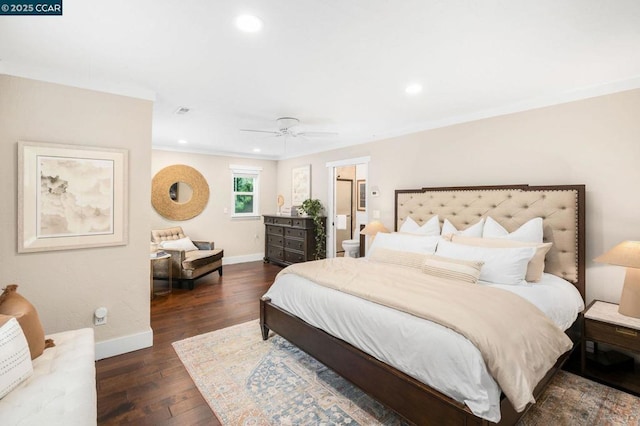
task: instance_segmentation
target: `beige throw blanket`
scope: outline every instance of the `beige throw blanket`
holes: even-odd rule
[[[349,258],[335,258],[291,265],[279,274],[295,274],[327,287],[347,293],[433,321],[454,330],[468,339],[479,349],[490,372],[518,413],[535,400],[532,393],[536,385],[562,354],[572,348],[572,342],[560,329],[535,306],[521,297],[507,291],[480,285],[433,277],[423,273],[419,269],[366,261]]]

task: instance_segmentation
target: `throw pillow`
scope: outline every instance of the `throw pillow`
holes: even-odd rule
[[[164,241],[160,243],[160,247],[164,249],[168,249],[189,251],[193,251],[198,250],[198,247],[194,245],[192,241],[189,237],[179,239],[175,240],[170,240]]]
[[[434,255],[425,255],[425,260],[422,266],[422,271],[426,274],[447,279],[451,279],[476,284],[479,278],[484,261],[470,261],[450,258]]]
[[[428,254],[432,254],[435,252],[439,237],[435,236],[431,236],[415,235],[399,233],[378,233],[375,238],[371,246],[367,252],[367,257],[374,253],[376,249],[381,248],[400,251],[409,252]]]
[[[536,251],[534,247],[502,248],[491,248],[471,246],[453,243],[442,239],[437,246],[436,255],[458,259],[484,262],[480,276],[480,280],[498,284],[517,285],[523,283],[526,273],[528,263],[534,255]]]
[[[369,258],[370,261],[398,265],[420,269],[425,261],[425,254],[394,250],[380,247],[373,252]]]
[[[504,248],[517,247],[536,247],[536,252],[527,265],[527,270],[525,280],[529,282],[538,282],[542,277],[545,266],[545,257],[547,253],[552,247],[552,243],[541,243],[543,244],[521,242],[498,238],[483,238],[467,237],[458,235],[454,235],[450,241],[459,244],[482,247]]]
[[[399,232],[431,236],[436,236],[440,235],[440,230],[439,219],[438,215],[435,215],[421,226],[417,223],[409,215],[405,220],[401,227],[400,226]]]
[[[18,322],[14,317],[6,315],[0,315],[0,400],[25,380],[33,374],[33,368],[29,350],[29,346],[22,329]]]
[[[482,235],[485,218],[481,218],[478,222],[474,224],[469,226],[463,230],[459,230],[447,219],[445,219],[443,225],[441,235],[456,234],[475,237],[481,237]]]
[[[42,354],[45,348],[45,334],[37,312],[34,306],[25,298],[16,292],[18,285],[13,284],[7,286],[0,297],[0,314],[12,316],[16,318],[22,329],[29,345],[29,349],[31,354],[31,359],[35,359]]]
[[[487,217],[483,230],[482,237],[487,238],[501,238],[514,241],[538,243],[543,243],[543,219],[539,217],[529,220],[514,231],[510,233],[501,225],[496,221],[490,217]]]

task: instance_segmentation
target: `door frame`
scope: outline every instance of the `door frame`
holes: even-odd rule
[[[338,167],[349,166],[356,166],[362,164],[367,164],[366,177],[368,183],[370,156],[365,156],[363,157],[359,157],[335,161],[325,163],[328,170],[327,176],[328,180],[327,213],[327,249],[326,254],[328,258],[336,256],[335,235],[335,220],[336,213],[335,209],[336,177],[336,170]],[[369,204],[369,195],[367,192],[367,207]],[[367,217],[367,223],[369,213],[368,208],[365,213]]]

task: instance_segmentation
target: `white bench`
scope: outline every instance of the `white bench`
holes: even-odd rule
[[[46,336],[54,340],[56,346],[45,349],[44,353],[33,361],[33,375],[0,400],[0,422],[1,426],[34,425],[75,425],[80,426],[97,425],[97,405],[95,363],[95,346],[93,328],[84,328]]]

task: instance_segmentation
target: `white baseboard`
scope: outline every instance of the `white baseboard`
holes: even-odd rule
[[[150,327],[149,330],[144,332],[125,336],[114,339],[98,342],[95,345],[95,359],[98,360],[115,356],[141,349],[153,346],[153,331]]]
[[[256,253],[252,254],[227,257],[223,257],[223,265],[227,265],[241,263],[257,261],[262,261],[264,258],[264,253]]]

